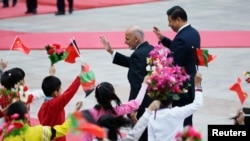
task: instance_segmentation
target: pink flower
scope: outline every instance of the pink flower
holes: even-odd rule
[[[174,94],[180,94],[186,92],[185,88],[183,85],[188,79],[189,81],[189,75],[187,75],[186,71],[181,67],[173,64],[173,58],[169,49],[158,45],[149,53],[149,57],[147,60],[148,65],[146,70],[150,73],[148,75],[150,76],[148,81],[147,82],[149,85],[148,90],[148,94],[151,98],[161,100],[165,100],[170,96]]]
[[[183,130],[182,132],[178,132],[175,137],[176,137],[176,141],[180,141],[178,140],[185,141],[201,141],[202,139],[201,133],[200,133],[191,126],[186,126]]]
[[[15,119],[19,118],[19,114],[15,113],[16,114],[11,115],[11,119]]]

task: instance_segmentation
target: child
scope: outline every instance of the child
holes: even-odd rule
[[[124,117],[116,117],[112,115],[109,114],[101,116],[97,122],[98,125],[107,129],[107,140],[118,141],[116,140],[127,141],[137,141],[141,136],[147,126],[148,122],[149,116],[153,114],[153,111],[157,110],[159,108],[160,102],[161,101],[155,100],[145,109],[147,110],[139,120],[134,126],[128,133],[124,139],[119,139],[119,129],[122,127],[127,127],[132,126],[132,120]],[[106,140],[104,139],[99,139],[102,140]]]
[[[39,110],[38,114],[38,118],[41,124],[44,125],[51,126],[58,125],[62,124],[65,120],[65,107],[76,93],[80,85],[80,78],[78,75],[72,83],[67,89],[67,90],[62,93],[61,83],[60,79],[55,76],[48,76],[43,79],[42,85],[42,89],[46,97],[42,105]],[[66,137],[64,135],[63,137],[57,138],[56,141],[66,141]],[[83,71],[84,65],[81,65],[82,69],[80,73]]]
[[[25,104],[26,103],[21,102],[20,100],[9,105],[6,115],[7,116],[5,125],[3,129],[0,129],[3,134],[3,141],[49,141],[54,140],[54,139],[65,135],[68,133],[71,123],[71,119],[66,120],[65,122],[60,125],[51,126],[47,126],[37,125],[32,127],[26,122],[29,121],[28,116],[27,118],[28,110]],[[82,105],[77,105],[76,109],[80,109],[77,107]],[[4,131],[2,130],[6,131],[8,132],[2,132]]]
[[[160,105],[160,109],[154,112],[154,114],[149,117],[148,128],[148,140],[153,141],[163,141],[161,140],[171,141],[175,140],[175,135],[176,135],[178,131],[182,131],[183,129],[183,125],[184,119],[194,113],[199,109],[202,107],[203,102],[203,98],[201,85],[202,77],[200,73],[196,73],[195,78],[195,98],[193,102],[187,105],[179,107],[179,106],[172,107],[172,103],[173,99],[170,97],[165,101],[161,101]]]
[[[0,118],[4,116],[4,109],[11,103],[14,98],[20,99],[21,96],[24,97],[28,97],[28,94],[31,95],[32,95],[32,99],[31,100],[43,99],[45,97],[42,91],[43,90],[27,91],[25,93],[26,95],[24,96],[24,94],[20,95],[20,96],[9,93],[10,91],[14,92],[18,85],[22,86],[23,88],[25,85],[25,73],[23,69],[16,67],[5,71],[4,72],[1,77],[1,83],[3,87],[1,90],[2,90],[0,94],[0,105],[2,109],[0,112]],[[33,102],[31,101],[24,101],[29,107],[30,102]]]
[[[137,110],[141,104],[146,92],[147,86],[149,86],[145,83],[147,79],[147,75],[144,79],[144,83],[142,83],[142,86],[136,98],[137,99],[131,100],[123,104],[121,102],[119,98],[115,93],[115,89],[114,89],[113,85],[107,82],[103,82],[96,86],[95,91],[95,96],[98,103],[97,105],[90,109],[89,110],[96,123],[100,117],[104,115],[109,114],[113,115],[116,117],[125,115],[129,114],[133,111]],[[92,141],[94,137],[87,133],[83,133],[84,135],[84,141]],[[112,106],[112,102],[113,100],[116,104],[116,106],[114,107]]]

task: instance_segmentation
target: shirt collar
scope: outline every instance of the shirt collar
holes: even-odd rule
[[[135,50],[142,44],[146,42],[147,41],[144,41],[139,44],[137,46],[135,49]]]
[[[179,32],[184,28],[190,25],[191,24],[187,23],[181,27],[178,31],[177,34]]]
[[[45,97],[44,101],[46,102],[53,99],[53,97]]]

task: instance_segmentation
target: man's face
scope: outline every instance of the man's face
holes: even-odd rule
[[[175,32],[178,32],[179,28],[179,18],[178,18],[175,20],[172,19],[171,16],[168,16],[168,26],[172,28],[171,29]]]
[[[126,32],[125,33],[125,44],[127,44],[131,50],[135,50],[138,44],[137,38],[132,32],[128,31]]]

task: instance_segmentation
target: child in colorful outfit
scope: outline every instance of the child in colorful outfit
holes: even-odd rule
[[[1,84],[3,88],[1,88],[0,99],[0,105],[2,109],[0,112],[0,118],[4,116],[3,110],[13,101],[11,100],[17,98],[20,99],[20,96],[14,94],[14,93],[11,94],[8,92],[13,91],[11,92],[15,91],[17,85],[19,85],[23,87],[25,86],[25,73],[23,69],[16,67],[5,71],[4,72],[1,77]],[[45,97],[42,91],[43,90],[38,90],[30,91],[28,90],[24,93],[28,95],[21,95],[23,98],[24,99],[26,100],[25,96],[32,95],[31,97],[32,97],[31,101],[23,101],[28,105],[34,100],[42,99]]]
[[[80,85],[80,78],[81,77],[77,76],[76,77],[72,83],[67,89],[67,90],[62,93],[61,83],[60,79],[55,76],[48,76],[43,79],[42,85],[42,89],[46,97],[43,104],[42,105],[39,110],[38,114],[38,118],[40,122],[42,125],[51,126],[58,125],[62,124],[65,120],[65,107],[73,97],[76,93]],[[59,138],[55,139],[55,141],[66,141],[66,136],[64,136]],[[80,66],[82,67],[82,69],[80,73],[82,73],[82,72],[84,68],[84,64]]]
[[[173,100],[170,96],[166,101],[154,100],[150,105],[145,111],[141,118],[137,121],[135,125],[129,133],[128,133],[126,138],[120,141],[136,141],[140,136],[146,127],[148,127],[148,140],[153,141],[174,141],[176,140],[176,136],[178,132],[183,130],[183,125],[184,119],[195,112],[202,107],[203,103],[203,98],[201,85],[202,77],[200,73],[196,73],[195,78],[195,100],[191,103],[185,106],[177,107],[179,106],[173,107],[172,106],[172,102]]]
[[[69,131],[71,124],[71,119],[67,119],[65,122],[60,125],[50,126],[46,126],[38,125],[31,127],[27,122],[28,120],[26,115],[28,114],[28,110],[25,104],[26,103],[20,102],[22,101],[18,101],[13,103],[8,107],[8,109],[6,114],[7,118],[7,120],[5,125],[3,129],[1,130],[4,135],[3,136],[3,141],[50,141],[62,136],[66,135]]]
[[[146,76],[143,83],[138,95],[137,95],[136,99],[132,100],[129,101],[123,104],[121,102],[119,98],[115,93],[115,89],[114,89],[113,85],[107,82],[103,82],[96,86],[95,92],[95,96],[98,103],[98,104],[93,107],[94,108],[89,109],[90,112],[93,117],[95,122],[97,122],[100,117],[107,114],[110,114],[118,117],[119,116],[123,116],[129,114],[133,111],[137,110],[141,104],[146,92],[148,84],[147,86],[146,82],[147,76]],[[87,133],[83,133],[83,141],[91,141],[95,138],[94,137]],[[116,104],[116,106],[114,107],[112,106],[112,102],[113,100]]]
[[[195,98],[193,102],[187,105],[179,107],[179,106],[172,107],[172,102],[173,100],[170,96],[166,101],[162,101],[159,103],[160,108],[152,113],[149,117],[148,126],[148,139],[151,141],[174,141],[176,135],[178,131],[182,131],[183,129],[183,125],[184,119],[194,113],[203,106],[203,98],[201,85],[202,77],[201,75],[198,71],[195,76]],[[146,109],[145,113],[149,112]]]

